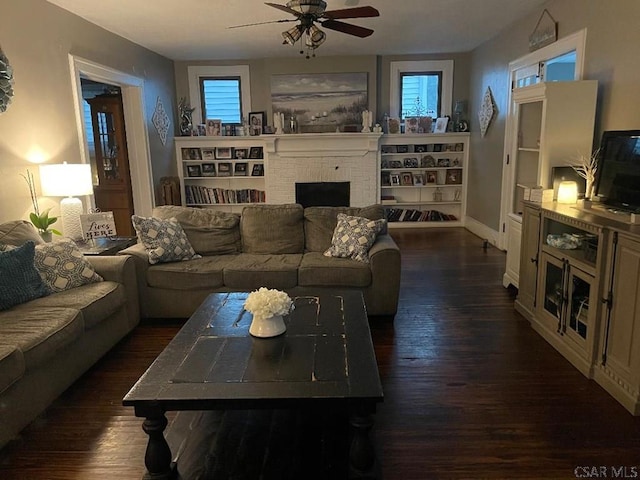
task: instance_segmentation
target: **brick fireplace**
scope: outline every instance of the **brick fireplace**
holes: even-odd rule
[[[327,133],[319,134],[265,135],[261,138],[265,141],[268,158],[265,166],[267,203],[296,203],[296,183],[349,182],[350,188],[350,206],[361,207],[373,204],[378,202],[379,179],[377,174],[379,133]]]

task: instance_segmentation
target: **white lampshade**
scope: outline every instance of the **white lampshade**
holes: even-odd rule
[[[63,234],[68,237],[79,241],[82,237],[82,232],[80,216],[83,212],[82,200],[73,197],[93,194],[93,187],[90,164],[65,164],[40,165],[40,177],[43,196],[61,196],[65,197],[60,204]]]
[[[562,181],[559,185],[557,199],[557,203],[568,204],[573,204],[577,202],[578,196],[578,189],[576,181]]]
[[[64,164],[40,165],[40,176],[43,196],[80,196],[93,194],[93,185],[92,181],[91,168],[89,164],[74,164],[62,163]]]

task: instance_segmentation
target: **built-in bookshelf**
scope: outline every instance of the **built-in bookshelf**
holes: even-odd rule
[[[265,145],[258,137],[222,137],[177,137],[175,142],[183,205],[195,207],[213,207],[238,212],[244,205],[255,203],[264,203],[266,199],[264,178],[265,172]]]
[[[380,140],[380,201],[386,208],[391,227],[402,227],[461,226],[464,222],[468,165],[469,133],[448,133],[446,134],[410,134],[384,135]]]

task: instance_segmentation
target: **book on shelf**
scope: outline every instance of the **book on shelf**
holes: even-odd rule
[[[388,222],[427,222],[454,221],[458,220],[456,216],[435,210],[425,210],[398,208],[386,208]]]

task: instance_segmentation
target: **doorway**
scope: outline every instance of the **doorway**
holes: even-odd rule
[[[124,119],[124,129],[126,136],[131,193],[135,214],[143,216],[150,216],[155,203],[150,156],[150,150],[144,104],[144,79],[90,61],[70,54],[69,58],[76,116],[76,120],[80,149],[81,163],[90,163],[91,159],[84,117],[84,104],[81,78],[119,88],[122,96],[122,107]],[[89,197],[88,201],[93,204],[94,199]]]
[[[93,179],[94,198],[96,209],[103,212],[108,211],[113,213],[117,234],[123,236],[134,236],[131,217],[134,213],[134,208],[126,133],[121,89],[116,86],[81,78],[81,84],[83,100],[84,122]]]

